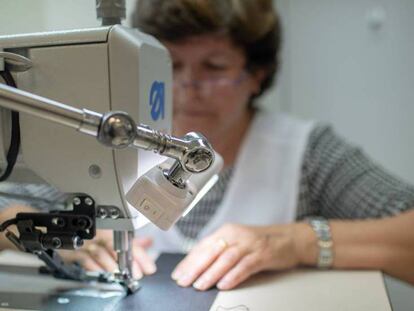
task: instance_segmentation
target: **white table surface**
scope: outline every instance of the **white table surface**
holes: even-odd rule
[[[297,310],[340,311],[364,311],[368,310],[383,311],[414,311],[414,287],[384,275],[378,271],[344,271],[332,270],[328,271],[310,270],[296,270],[283,273],[263,273],[256,276],[235,290],[220,292],[210,310],[215,311],[249,311],[258,310],[263,311],[286,310],[293,311]],[[2,251],[0,255],[0,264],[5,265],[38,266],[43,263],[32,255],[13,251]]]

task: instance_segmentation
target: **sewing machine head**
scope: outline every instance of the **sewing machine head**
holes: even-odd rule
[[[16,65],[9,67],[13,74],[18,88],[42,96],[82,109],[103,112],[117,110],[127,112],[138,123],[142,123],[166,133],[170,133],[172,116],[171,87],[172,72],[168,53],[155,39],[135,30],[119,26],[91,29],[33,34],[4,37],[0,38],[0,48],[5,52],[26,57],[32,64],[30,68],[20,69]],[[83,136],[72,130],[51,122],[43,122],[31,115],[20,114],[21,148],[25,165],[50,184],[67,193],[86,193],[95,200],[96,205],[108,207],[107,217],[103,210],[97,220],[100,228],[117,228],[121,230],[133,230],[142,225],[140,214],[128,205],[125,194],[141,174],[161,160],[157,155],[136,149],[113,150],[99,144],[91,137]],[[12,58],[6,56],[0,59],[7,64]],[[5,162],[6,149],[0,154]],[[128,221],[121,221],[117,215],[121,216]],[[117,207],[119,211],[108,208]]]
[[[202,135],[191,133],[182,138],[176,138],[166,135],[171,132],[172,112],[172,69],[168,52],[157,40],[134,29],[129,29],[118,25],[109,27],[0,37],[0,68],[19,89],[57,101],[51,109],[37,110],[30,106],[38,99],[27,93],[18,94],[10,88],[4,87],[0,93],[0,106],[23,112],[20,116],[21,149],[24,165],[43,179],[63,192],[72,194],[68,205],[73,208],[72,214],[62,214],[61,219],[46,217],[50,235],[38,239],[46,242],[39,248],[75,248],[80,245],[79,239],[93,238],[95,227],[115,230],[114,240],[120,269],[120,278],[133,290],[137,285],[131,282],[130,242],[134,231],[150,220],[163,229],[171,227],[177,219],[191,208],[200,197],[202,191],[211,186],[211,177],[220,170],[222,162]],[[7,169],[10,165],[10,159],[7,155],[9,146],[14,144],[12,137],[13,122],[3,122],[0,131],[0,168]],[[10,111],[1,109],[0,119],[10,121]],[[38,251],[31,243],[22,246],[26,251],[31,248]],[[25,100],[30,108],[15,105]],[[62,110],[60,103],[70,104],[70,108]],[[161,155],[175,159],[156,165],[166,158]],[[127,114],[112,112],[102,115],[98,112],[123,111]],[[81,110],[81,118],[78,124],[71,122],[79,116]],[[19,217],[27,225],[28,215]],[[72,219],[74,215],[81,216],[82,221]],[[144,151],[139,149],[153,150],[159,154]],[[99,144],[91,136],[95,136],[103,144]],[[82,137],[74,128],[87,135]],[[45,98],[41,104],[49,104]],[[29,215],[31,219],[39,219],[33,215]]]

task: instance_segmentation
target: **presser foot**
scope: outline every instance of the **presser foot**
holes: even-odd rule
[[[127,273],[115,272],[113,275],[116,282],[117,282],[124,287],[128,295],[137,292],[140,288],[140,284],[138,280],[131,277],[129,273]]]

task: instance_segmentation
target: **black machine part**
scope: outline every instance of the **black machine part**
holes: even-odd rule
[[[116,281],[111,273],[103,273],[87,272],[77,263],[65,263],[57,251],[60,249],[76,249],[82,246],[84,239],[94,239],[96,232],[96,227],[95,220],[96,216],[95,203],[91,197],[84,195],[77,195],[72,199],[73,205],[73,210],[63,211],[55,211],[48,213],[18,213],[14,219],[10,219],[0,225],[0,232],[6,231],[6,237],[19,249],[25,252],[34,254],[47,265],[40,268],[40,272],[51,274],[57,278],[79,281],[95,281],[107,283]],[[8,230],[10,225],[16,225],[19,236]]]

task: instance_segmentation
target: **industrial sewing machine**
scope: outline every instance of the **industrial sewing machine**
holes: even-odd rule
[[[0,229],[21,250],[35,254],[47,264],[48,271],[56,276],[76,280],[96,280],[104,282],[119,282],[130,292],[135,292],[139,286],[131,273],[131,241],[134,231],[150,221],[166,231],[194,205],[213,184],[222,165],[221,159],[201,134],[190,133],[180,138],[170,136],[172,115],[172,72],[170,58],[165,48],[155,39],[136,30],[117,25],[98,28],[0,37],[0,175],[0,180],[6,180],[16,169],[20,169],[18,158],[23,158],[24,165],[43,180],[68,194],[67,209],[46,213],[18,213],[15,218],[2,224]],[[60,249],[75,249],[81,246],[84,240],[94,238],[96,228],[114,229],[114,247],[118,257],[119,273],[86,273],[80,266],[64,264],[56,251]],[[19,232],[18,236],[6,229],[11,225],[16,225]]]

